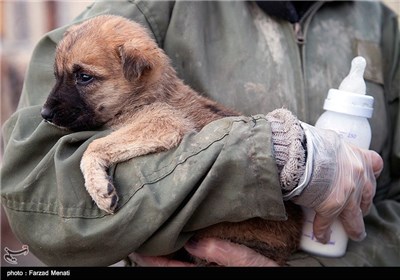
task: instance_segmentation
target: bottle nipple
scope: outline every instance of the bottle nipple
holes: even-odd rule
[[[338,89],[342,91],[350,92],[360,94],[366,94],[366,86],[363,77],[366,66],[366,59],[361,56],[357,56],[352,60],[351,64],[351,68],[349,73],[343,80],[340,85]]]
[[[363,77],[366,66],[366,60],[361,56],[356,56],[351,63],[351,68],[348,75],[342,81],[338,89],[330,89],[324,103],[324,110],[370,118],[373,112],[373,105],[374,99],[371,95],[366,95],[366,84]]]

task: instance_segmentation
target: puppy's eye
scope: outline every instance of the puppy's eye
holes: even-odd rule
[[[86,85],[92,82],[94,78],[93,76],[83,73],[76,73],[75,75],[76,79],[76,83],[80,85]]]

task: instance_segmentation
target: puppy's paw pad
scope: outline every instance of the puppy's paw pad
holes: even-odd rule
[[[97,185],[100,186],[100,185],[105,186],[101,188],[97,186],[96,190],[96,194],[94,198],[94,200],[99,208],[107,212],[108,213],[113,214],[117,206],[117,203],[119,199],[114,186],[110,177],[107,177],[105,183],[104,181],[104,184]]]
[[[117,205],[118,200],[118,196],[116,194],[111,197],[111,202],[110,209],[113,213]]]
[[[111,181],[109,181],[107,187],[107,196],[111,196],[114,192],[115,194],[115,189]]]
[[[119,199],[117,195],[118,194],[112,194],[111,196],[105,197],[101,197],[99,200],[95,201],[98,207],[103,210],[110,214],[113,214],[117,206],[118,201]]]

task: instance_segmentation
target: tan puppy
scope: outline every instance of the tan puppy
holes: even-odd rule
[[[143,27],[136,23],[117,16],[106,15],[93,18],[70,28],[56,49],[55,70],[56,83],[40,113],[46,121],[73,131],[93,129],[103,126],[109,127],[114,130],[110,135],[93,141],[84,153],[81,163],[86,189],[99,207],[109,213],[113,213],[118,203],[117,193],[107,174],[107,168],[111,165],[141,155],[167,150],[178,145],[185,134],[190,131],[198,131],[212,121],[228,116],[234,116],[239,114],[201,96],[180,80],[172,67],[169,59]],[[217,225],[202,232],[201,236],[219,236],[250,246],[281,263],[297,248],[302,221],[300,209],[291,210],[293,205],[288,204],[289,220],[284,222],[265,221],[257,218],[241,223],[226,223]]]

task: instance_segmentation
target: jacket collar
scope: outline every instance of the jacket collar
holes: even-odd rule
[[[268,14],[283,19],[292,23],[296,23],[300,21],[303,16],[307,11],[316,1],[255,1],[262,10]]]

